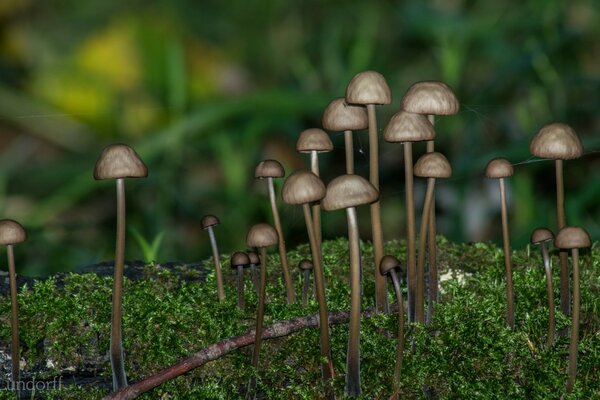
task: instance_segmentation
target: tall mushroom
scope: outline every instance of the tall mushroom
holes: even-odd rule
[[[318,128],[313,128],[302,131],[296,143],[296,151],[303,153],[309,153],[311,162],[311,172],[318,177],[320,176],[319,170],[318,155],[320,153],[329,152],[333,150],[333,144],[326,132]],[[320,210],[319,202],[315,202],[312,207],[312,212],[316,239],[320,246],[322,242],[322,236]]]
[[[217,296],[219,301],[223,301],[225,298],[225,294],[223,284],[222,271],[221,273],[220,255],[218,250],[216,238],[214,232],[213,227],[220,223],[219,219],[213,215],[205,215],[201,221],[201,226],[203,230],[207,230],[209,235],[213,256],[215,267],[215,272],[217,287]]]
[[[232,268],[236,270],[237,274],[237,280],[238,300],[237,304],[238,308],[243,309],[245,305],[244,292],[244,267],[250,264],[249,256],[244,252],[238,252],[233,253],[230,259],[230,263]]]
[[[531,235],[531,243],[539,245],[542,255],[546,278],[549,315],[547,340],[546,344],[548,348],[553,344],[554,340],[555,322],[555,317],[553,287],[552,280],[551,261],[546,244],[546,243],[554,241],[554,235],[549,229],[543,228],[536,228]]]
[[[320,345],[322,362],[321,366],[323,379],[327,388],[334,375],[333,363],[331,357],[329,328],[328,321],[328,313],[325,294],[325,283],[320,242],[317,241],[310,207],[310,203],[320,201],[325,195],[326,191],[325,186],[321,180],[313,173],[306,171],[300,170],[289,175],[284,184],[282,191],[282,198],[286,203],[296,205],[302,205],[311,251],[312,258],[314,269],[313,269],[317,300],[319,307],[319,317]],[[328,398],[333,397],[329,391]]]
[[[485,173],[487,178],[495,179],[499,179],[501,202],[502,234],[503,238],[503,246],[507,294],[507,309],[506,320],[509,327],[514,330],[515,317],[514,316],[514,300],[512,276],[512,270],[508,222],[505,185],[504,178],[512,176],[514,172],[512,164],[507,160],[503,158],[497,158],[492,160],[487,164]]]
[[[573,279],[573,304],[571,334],[569,350],[568,379],[566,387],[567,392],[571,392],[573,388],[577,371],[577,360],[579,329],[580,293],[579,270],[579,249],[590,247],[591,243],[589,235],[584,229],[577,227],[566,226],[557,233],[554,243],[556,248],[571,250],[572,257]]]
[[[256,252],[252,251],[248,251],[247,254],[249,258],[250,264],[250,269],[251,279],[255,290],[258,296],[259,293],[260,279],[258,275],[257,267],[260,268],[259,266],[261,265],[260,260]]]
[[[366,129],[368,126],[368,116],[365,108],[361,106],[356,106],[347,104],[344,98],[337,98],[332,100],[323,113],[322,122],[323,128],[332,131],[344,131],[346,169],[346,174],[354,174],[353,136],[352,135],[353,131]]]
[[[414,304],[412,301],[416,287],[416,248],[415,244],[416,240],[413,183],[413,168],[412,143],[420,141],[429,141],[435,139],[435,131],[432,125],[424,115],[401,111],[392,116],[384,131],[384,139],[389,142],[400,143],[404,144],[405,182],[406,214],[407,260],[406,263],[408,275],[408,291],[409,321],[412,321],[414,317]],[[437,285],[431,285],[430,296],[437,301],[437,291],[432,288]]]
[[[262,265],[261,272],[259,298],[256,321],[255,332],[255,338],[252,359],[252,365],[255,370],[256,375],[251,378],[248,387],[246,399],[254,398],[255,394],[256,380],[256,376],[258,373],[259,358],[264,318],[264,310],[266,291],[266,280],[267,258],[266,248],[277,244],[278,238],[277,232],[271,225],[264,223],[260,223],[252,226],[247,235],[246,241],[248,246],[259,248],[261,253],[260,257]]]
[[[18,308],[16,274],[15,267],[14,252],[13,248],[15,244],[22,243],[27,239],[27,235],[23,227],[18,222],[8,219],[0,220],[0,245],[7,245],[7,254],[9,274],[9,280],[11,296],[11,332],[12,336],[11,347],[12,379],[13,387],[18,390],[18,383],[20,380],[20,368],[19,337]]]
[[[147,167],[132,148],[124,144],[111,144],[104,149],[96,162],[94,172],[94,180],[116,179],[117,203],[117,226],[112,309],[111,336],[110,341],[110,355],[113,378],[113,390],[116,391],[127,386],[127,382],[124,365],[121,329],[122,315],[122,293],[126,229],[126,210],[125,187],[125,178],[133,178],[146,177],[148,173]]]
[[[390,89],[383,75],[374,71],[364,71],[355,75],[347,86],[345,98],[348,104],[358,104],[366,106],[368,115],[369,127],[369,181],[379,192],[379,176],[377,122],[375,106],[390,104],[392,99]],[[380,202],[377,201],[371,204],[371,215],[372,237],[374,252],[374,270],[376,290],[376,310],[387,312],[388,308],[387,298],[386,279],[380,274],[378,266],[383,255],[383,236],[381,222]]]
[[[308,300],[308,294],[310,283],[310,274],[313,269],[313,264],[310,260],[304,259],[299,262],[298,267],[303,275],[302,305],[307,306]]]
[[[424,308],[424,275],[425,253],[425,239],[428,220],[431,214],[430,211],[434,206],[434,190],[436,178],[447,178],[451,176],[452,172],[451,166],[445,156],[437,152],[430,152],[420,157],[415,164],[414,171],[415,176],[427,178],[427,187],[422,214],[419,239],[418,265],[417,272],[417,280],[415,302],[415,322],[425,323]],[[430,274],[430,286],[436,286],[437,282],[432,281]]]
[[[360,344],[361,278],[361,268],[360,243],[356,210],[357,206],[376,202],[379,196],[378,190],[365,179],[357,175],[342,175],[332,180],[327,187],[327,193],[322,202],[323,208],[327,211],[346,209],[348,226],[348,240],[350,260],[351,309],[350,316],[347,358],[346,392],[349,397],[358,397],[361,393],[360,380]]]
[[[284,237],[279,215],[276,200],[273,178],[280,178],[286,175],[283,167],[277,160],[262,160],[257,166],[255,170],[255,178],[260,179],[267,179],[270,200],[274,223],[279,239],[278,244],[278,248],[282,266],[284,282],[286,287],[287,300],[287,304],[293,304],[295,301],[295,293],[292,280],[291,278]]]
[[[563,160],[567,160],[579,158],[583,152],[583,147],[575,131],[568,125],[561,123],[552,123],[545,126],[532,138],[529,148],[532,155],[542,158],[555,160],[556,184],[557,206],[557,223],[558,229],[562,229],[567,224],[565,214],[563,172]],[[560,283],[561,309],[564,314],[570,315],[570,305],[569,284],[567,252],[562,251],[559,253],[560,261]]]

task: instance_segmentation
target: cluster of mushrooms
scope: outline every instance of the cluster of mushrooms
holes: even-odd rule
[[[346,394],[351,397],[360,396],[360,321],[362,286],[361,256],[356,207],[369,204],[374,252],[375,304],[378,311],[389,312],[386,276],[392,281],[399,318],[393,398],[398,398],[405,334],[405,310],[402,285],[406,284],[408,322],[426,324],[432,322],[434,305],[439,299],[436,253],[435,183],[437,179],[451,177],[452,169],[446,156],[434,150],[435,117],[457,114],[460,104],[450,88],[442,82],[431,81],[417,82],[409,88],[402,99],[400,111],[393,115],[383,131],[385,141],[404,144],[407,255],[403,263],[393,255],[384,255],[379,196],[378,138],[376,106],[391,104],[391,91],[382,75],[371,70],[356,75],[348,85],[345,97],[334,99],[325,109],[322,121],[323,129],[345,133],[346,174],[336,177],[326,185],[319,177],[319,153],[333,151],[333,144],[325,130],[318,128],[307,129],[300,134],[296,146],[299,152],[310,154],[310,170],[296,170],[286,178],[280,195],[285,203],[302,206],[312,258],[300,261],[298,268],[303,277],[302,304],[308,304],[311,270],[314,282],[314,294],[318,303],[321,370],[328,398],[335,398],[330,384],[335,373],[331,353],[322,248],[321,212],[345,209],[347,214],[350,275],[350,317],[347,353]],[[555,325],[550,252],[546,246],[550,241],[558,249],[560,260],[560,309],[572,318],[567,390],[572,391],[576,373],[579,314],[579,249],[591,246],[589,235],[581,228],[566,225],[562,175],[563,161],[582,156],[582,145],[574,130],[565,124],[553,123],[542,128],[532,139],[530,149],[533,156],[555,160],[557,193],[557,236],[546,228],[535,229],[530,242],[540,245],[547,279],[549,315],[547,345],[553,344]],[[256,371],[248,386],[247,398],[255,397],[266,297],[268,248],[277,245],[287,304],[296,303],[296,298],[272,179],[285,177],[284,167],[276,160],[263,160],[256,167],[254,176],[267,182],[274,226],[267,223],[256,224],[247,232],[246,245],[255,251],[233,253],[229,262],[237,275],[238,307],[244,308],[244,268],[250,267],[251,279],[259,299],[256,313],[255,338],[251,362]],[[133,149],[123,144],[114,144],[105,148],[97,161],[94,172],[94,179],[115,179],[117,187],[117,226],[110,349],[114,391],[127,386],[121,332],[121,305],[125,244],[125,178],[147,177],[147,167]],[[490,160],[484,172],[488,178],[498,179],[500,186],[503,244],[506,275],[507,304],[506,323],[513,330],[515,323],[507,207],[504,179],[514,175],[513,165],[505,158]],[[19,381],[19,347],[15,273],[13,246],[26,240],[26,232],[18,222],[9,219],[0,221],[0,244],[7,244],[12,304],[12,379]],[[366,129],[369,133],[369,179],[354,173],[353,133]],[[215,215],[207,215],[202,218],[202,228],[208,231],[213,252],[217,299],[225,300],[224,282],[214,228],[220,221]],[[418,238],[416,232],[413,181],[414,176],[428,180]],[[426,151],[413,165],[413,142],[426,142]],[[567,250],[572,253],[573,289],[570,294]]]

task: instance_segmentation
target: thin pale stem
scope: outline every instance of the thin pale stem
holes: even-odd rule
[[[570,315],[570,297],[568,263],[568,253],[562,249],[559,251],[560,265],[560,286],[561,310],[566,315]],[[563,168],[563,160],[555,160],[556,180],[557,208],[557,219],[558,231],[566,226],[565,208],[564,199]],[[561,333],[566,334],[566,329]]]
[[[259,300],[257,312],[255,331],[255,338],[251,362],[255,373],[249,382],[246,399],[253,399],[256,394],[256,377],[258,374],[260,349],[262,340],[262,333],[264,318],[264,311],[266,288],[266,274],[267,258],[266,247],[260,248],[261,254],[261,272],[260,283]]]
[[[11,345],[12,377],[13,387],[18,389],[18,383],[20,380],[20,365],[19,342],[18,304],[17,295],[17,289],[16,274],[14,256],[13,245],[7,245],[7,254],[9,270],[9,277],[11,297],[11,328],[12,338]]]
[[[435,194],[434,192],[432,199],[430,210],[429,223],[427,235],[428,245],[429,284],[428,297],[428,304],[427,323],[429,323],[433,317],[433,303],[438,301],[439,292],[438,285],[437,263],[436,258],[437,254],[436,245],[437,227],[436,223],[435,202]],[[429,153],[434,152],[434,142],[433,140],[427,141],[426,150]],[[429,115],[428,118],[433,126],[435,123],[435,115]]]
[[[319,202],[315,202],[312,207],[313,224],[315,231],[315,237],[320,246],[322,242],[321,212],[320,206]],[[311,172],[315,174],[316,176],[320,176],[319,172],[318,153],[315,151],[311,151]]]
[[[244,309],[245,305],[244,292],[244,266],[238,264],[237,269],[238,277],[237,281],[238,297],[238,306],[240,309]]]
[[[402,294],[399,280],[395,270],[391,270],[390,273],[398,306],[398,316],[399,320],[398,331],[398,340],[396,352],[396,360],[394,372],[394,392],[392,397],[399,400],[400,381],[402,364],[403,360],[404,346],[404,308]]]
[[[305,307],[306,306],[308,302],[308,293],[310,285],[310,270],[307,269],[303,271],[303,282],[302,299],[302,303]]]
[[[424,273],[425,255],[426,231],[430,214],[429,212],[433,196],[435,185],[435,178],[427,178],[427,187],[422,215],[419,238],[419,243],[418,262],[416,282],[415,317],[415,322],[425,323],[424,312]]]
[[[508,326],[512,329],[514,329],[515,320],[514,315],[514,300],[512,276],[512,271],[508,222],[505,187],[504,178],[499,178],[501,201],[502,232],[503,240],[503,248],[506,278],[507,292],[507,312],[506,319]]]
[[[578,249],[572,249],[573,279],[573,308],[572,317],[571,336],[569,350],[568,378],[567,385],[567,392],[571,392],[575,383],[577,371],[577,356],[578,350],[579,328],[580,295],[579,268],[579,253]]]
[[[215,235],[212,226],[209,226],[208,229],[209,238],[210,238],[212,252],[215,265],[215,272],[217,287],[217,293],[219,301],[223,301],[225,299],[225,295],[221,270],[220,257],[218,249]]]
[[[551,347],[554,341],[555,321],[555,311],[552,280],[551,262],[546,245],[543,241],[541,244],[541,249],[546,277],[548,302],[549,316],[548,322],[547,347]]]
[[[344,133],[345,147],[346,169],[346,174],[354,174],[354,167],[353,144],[353,132],[350,130],[346,130]]]
[[[414,178],[413,173],[412,142],[404,142],[405,179],[406,227],[407,231],[407,260],[408,290],[408,312],[409,322],[414,319],[414,293],[416,289],[415,279],[416,271],[416,243],[414,197],[413,182]]]
[[[284,281],[286,289],[287,300],[287,304],[293,304],[295,301],[295,293],[293,283],[291,277],[287,255],[286,246],[277,206],[274,185],[272,177],[268,177],[268,188],[275,229],[278,235],[278,249],[281,261]]]
[[[346,209],[347,213],[350,265],[351,307],[348,342],[347,359],[346,392],[349,397],[357,397],[361,394],[360,375],[360,310],[361,306],[360,302],[361,294],[361,267],[360,248],[356,210],[354,207]]]

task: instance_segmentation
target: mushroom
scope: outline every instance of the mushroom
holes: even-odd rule
[[[396,272],[396,268],[401,268],[401,264],[395,256],[387,255],[382,258],[379,268],[382,274],[390,277],[392,281],[398,305],[398,316],[399,320],[398,331],[398,338],[396,354],[396,360],[394,372],[394,392],[391,398],[399,399],[400,381],[404,347],[404,309],[400,280]]]
[[[583,152],[582,144],[575,131],[568,125],[561,123],[553,123],[545,126],[532,138],[529,148],[532,155],[542,158],[555,160],[557,204],[557,223],[558,229],[562,229],[566,224],[564,197],[563,172],[563,160],[567,160],[579,158]],[[560,261],[560,283],[561,309],[564,314],[570,315],[570,305],[569,284],[567,252],[562,251],[559,253]]]
[[[369,180],[376,190],[379,191],[378,142],[377,131],[377,122],[375,110],[375,105],[391,104],[391,91],[383,75],[374,71],[364,71],[355,75],[347,86],[345,98],[348,104],[358,104],[366,106],[368,115],[369,127]],[[380,273],[377,267],[383,255],[383,237],[381,221],[380,203],[377,201],[371,204],[371,215],[372,237],[374,252],[374,270],[376,290],[376,310],[388,312],[387,299],[386,279]]]
[[[313,264],[310,260],[304,259],[299,262],[298,267],[303,274],[303,280],[302,301],[302,305],[306,306],[308,302],[308,293],[310,281],[310,274],[313,269]]]
[[[514,316],[514,301],[510,247],[507,210],[506,197],[504,178],[512,176],[514,172],[512,164],[507,160],[503,158],[497,158],[492,160],[487,164],[485,173],[487,178],[498,179],[500,185],[501,207],[503,246],[507,291],[507,311],[506,320],[509,327],[513,330],[515,321]]]
[[[313,128],[302,131],[296,143],[296,151],[303,153],[310,153],[311,161],[311,172],[318,177],[320,176],[319,172],[318,153],[329,152],[333,150],[333,144],[326,132],[318,128]],[[312,208],[312,212],[316,239],[320,246],[322,242],[322,236],[320,212],[320,206],[316,201]]]
[[[264,310],[266,290],[266,280],[267,258],[266,248],[277,244],[278,238],[277,232],[271,225],[264,223],[260,223],[252,226],[247,235],[246,239],[248,247],[255,247],[260,249],[260,257],[262,266],[261,271],[260,283],[259,300],[257,312],[255,332],[255,338],[252,359],[252,365],[258,375],[259,356],[262,337],[262,333],[264,318]],[[250,379],[247,394],[247,398],[253,397],[256,385],[256,375]]]
[[[414,171],[415,176],[427,178],[427,187],[420,228],[417,276],[416,294],[415,299],[415,322],[425,323],[424,312],[424,274],[425,252],[425,238],[428,221],[431,214],[429,210],[433,208],[435,180],[438,178],[447,178],[451,176],[452,172],[451,166],[445,156],[437,152],[430,152],[420,157],[415,164]],[[436,281],[432,280],[432,276],[430,274],[430,286],[433,287],[437,285]],[[433,241],[434,247],[433,251],[435,251],[435,241]],[[429,315],[430,319],[432,315],[430,311]]]
[[[27,235],[23,227],[18,222],[8,219],[0,220],[0,245],[7,245],[7,254],[9,274],[9,278],[11,297],[11,328],[12,338],[11,347],[12,379],[13,387],[18,389],[20,378],[19,334],[18,313],[17,287],[15,266],[14,253],[13,248],[15,244],[22,243],[27,239]]]
[[[287,304],[293,304],[295,301],[295,293],[291,277],[283,232],[277,207],[273,178],[280,178],[286,175],[283,167],[277,160],[262,160],[257,166],[255,170],[255,178],[260,179],[267,179],[270,200],[274,223],[279,239],[278,244],[278,248],[282,266],[284,282],[286,287],[287,300]]]
[[[334,179],[328,184],[326,196],[322,199],[322,205],[326,212],[345,208],[347,215],[350,264],[351,304],[347,358],[346,392],[349,397],[357,397],[361,394],[360,379],[360,343],[361,281],[361,266],[360,245],[356,209],[358,205],[370,204],[378,200],[379,194],[375,187],[365,179],[357,175],[343,175]]]
[[[125,178],[132,178],[147,177],[148,173],[147,167],[132,148],[124,144],[111,144],[104,149],[96,162],[94,172],[94,180],[116,179],[117,203],[117,233],[114,272],[110,350],[110,355],[113,378],[113,390],[116,391],[127,386],[127,381],[124,367],[124,363],[121,328],[122,316],[122,293],[126,228]]]
[[[251,264],[248,256],[245,252],[237,252],[233,253],[230,259],[230,263],[232,268],[237,270],[237,278],[238,300],[237,304],[239,308],[243,309],[245,305],[244,296],[244,266]]]
[[[352,133],[353,131],[366,129],[368,126],[368,117],[365,107],[346,104],[345,98],[338,98],[331,101],[325,110],[322,119],[322,124],[325,129],[333,131],[344,131],[346,170],[346,174],[354,174],[353,138]]]
[[[540,245],[541,252],[546,276],[549,317],[548,324],[547,347],[550,347],[554,343],[555,319],[554,300],[552,280],[551,261],[546,244],[546,243],[554,240],[554,235],[549,229],[543,228],[536,228],[531,235],[531,243],[534,244]]]
[[[309,171],[299,170],[289,175],[284,183],[282,191],[282,198],[286,203],[296,205],[302,205],[311,251],[312,259],[314,267],[314,278],[316,291],[316,295],[319,307],[319,321],[322,377],[327,388],[334,375],[333,363],[331,355],[327,305],[325,295],[325,281],[322,263],[322,256],[320,242],[317,241],[313,221],[309,204],[321,200],[325,195],[326,191],[325,186],[318,176]],[[332,397],[329,392],[328,397]]]
[[[557,233],[554,243],[555,247],[562,249],[570,249],[572,256],[573,280],[573,302],[571,334],[569,350],[568,379],[566,388],[567,392],[571,392],[574,386],[577,369],[577,354],[579,331],[580,292],[579,271],[579,249],[590,247],[591,243],[589,235],[584,229],[577,227],[566,226]]]
[[[389,142],[400,143],[404,145],[405,180],[407,247],[407,259],[406,263],[408,274],[408,289],[409,321],[412,321],[414,317],[414,304],[412,301],[416,287],[416,250],[415,243],[416,239],[413,182],[413,171],[412,142],[433,140],[435,137],[435,131],[432,125],[424,115],[401,111],[392,116],[384,131],[384,139]],[[437,285],[432,285],[431,295],[433,299],[437,300],[437,291],[432,289]]]
[[[259,273],[257,270],[257,266],[261,265],[258,255],[253,251],[248,251],[247,254],[249,258],[250,262],[251,278],[253,285],[258,296],[259,293],[260,279],[258,275]]]
[[[205,215],[201,221],[201,226],[203,230],[207,230],[209,235],[213,257],[215,265],[215,271],[217,287],[217,294],[219,301],[223,301],[225,297],[220,261],[220,257],[215,236],[212,228],[220,223],[219,219],[213,215]]]

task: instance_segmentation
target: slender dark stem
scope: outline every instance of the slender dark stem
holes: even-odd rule
[[[580,295],[579,268],[579,253],[578,249],[572,249],[573,279],[573,305],[571,333],[571,337],[569,349],[568,381],[567,384],[567,392],[571,392],[575,383],[577,371],[577,356],[578,350],[579,328]]]
[[[302,299],[302,303],[305,307],[306,306],[308,302],[308,293],[310,285],[310,270],[306,269],[303,272],[303,282]]]
[[[429,296],[427,322],[429,322],[433,317],[433,303],[438,301],[439,293],[439,287],[437,267],[437,257],[436,242],[437,230],[435,206],[435,192],[432,198],[429,220],[428,235],[428,252],[429,274]],[[427,141],[426,150],[429,153],[434,152],[434,140]],[[435,115],[428,115],[428,118],[432,125],[435,125]]]
[[[215,236],[212,225],[208,227],[208,232],[211,244],[212,252],[215,265],[215,272],[217,287],[217,293],[219,301],[223,301],[225,299],[225,295],[221,270],[220,257]]]
[[[398,340],[396,352],[396,360],[394,372],[394,392],[392,397],[399,400],[400,380],[404,349],[404,308],[402,294],[398,277],[395,270],[391,269],[390,273],[398,306],[398,316],[399,320],[398,333]]]
[[[256,394],[256,377],[258,374],[260,349],[262,338],[262,331],[264,319],[264,309],[266,289],[266,276],[267,258],[266,247],[260,248],[261,254],[261,271],[260,288],[255,330],[255,337],[251,363],[255,373],[250,380],[248,386],[246,399],[253,399]]]
[[[12,340],[11,344],[12,378],[13,386],[17,391],[19,387],[18,383],[20,379],[19,329],[18,316],[18,306],[17,291],[16,274],[14,256],[13,245],[7,245],[7,252],[9,271],[9,277],[11,297],[11,326]]]
[[[548,324],[547,347],[549,347],[553,344],[554,340],[555,322],[555,311],[552,280],[552,273],[551,268],[550,259],[547,248],[545,242],[541,242],[541,249],[544,265],[546,277],[547,285],[547,291],[549,314]]]
[[[507,292],[507,313],[506,318],[508,326],[512,329],[514,329],[515,320],[514,313],[514,300],[512,276],[512,271],[508,222],[506,199],[506,193],[505,189],[504,178],[499,178],[501,202],[503,248],[506,278]]]
[[[351,130],[347,130],[344,132],[345,146],[346,170],[346,174],[354,174],[354,166],[353,145],[353,135],[352,137],[353,132]]]
[[[238,291],[238,306],[240,309],[244,309],[245,305],[244,292],[244,266],[242,265],[238,265],[237,267],[238,277],[237,281]]]
[[[414,293],[416,289],[416,282],[415,278],[416,272],[416,243],[415,220],[414,200],[413,179],[412,142],[404,142],[404,148],[405,176],[406,215],[407,243],[407,258],[408,294],[408,318],[410,323],[414,318]]]
[[[268,188],[275,228],[278,235],[278,249],[281,261],[284,281],[286,289],[287,300],[287,304],[293,304],[295,301],[295,293],[291,277],[287,255],[286,246],[277,206],[273,180],[273,177],[268,177]]]
[[[427,187],[422,215],[419,238],[419,245],[416,289],[415,310],[415,322],[425,323],[424,312],[424,273],[425,255],[426,231],[430,215],[429,211],[433,200],[433,196],[435,184],[435,178],[427,178]]]
[[[318,243],[320,248],[322,241],[321,214],[320,206],[318,202],[315,202],[312,207],[312,211],[313,223],[315,234],[315,238]],[[311,157],[311,172],[317,176],[320,176],[318,159],[318,155],[317,151],[311,151],[310,155]]]
[[[350,265],[351,306],[348,341],[347,360],[346,391],[347,395],[351,397],[357,397],[361,394],[360,375],[360,310],[361,306],[360,302],[361,294],[361,267],[360,248],[356,210],[354,207],[346,208],[347,213]]]
[[[560,286],[561,310],[566,315],[570,315],[570,296],[569,285],[568,258],[568,253],[562,249],[559,250],[560,266]],[[564,199],[563,168],[563,160],[555,160],[557,200],[557,219],[558,231],[566,226],[565,208]],[[566,335],[566,329],[561,332],[561,335]]]

